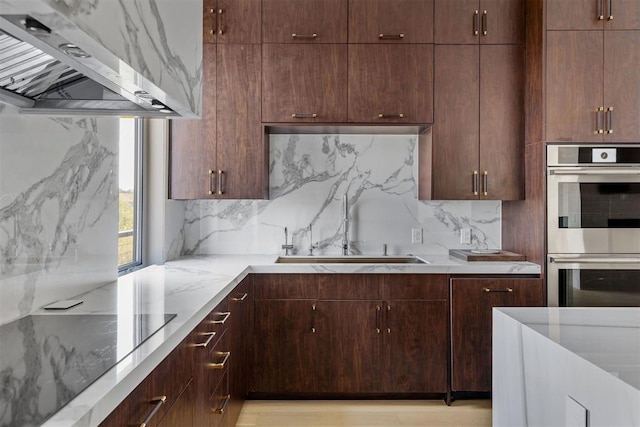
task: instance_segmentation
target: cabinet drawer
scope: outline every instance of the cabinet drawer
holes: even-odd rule
[[[391,274],[384,276],[384,299],[389,300],[441,300],[446,301],[448,296],[448,275],[427,274],[415,275],[407,274]]]
[[[317,276],[313,274],[265,274],[256,276],[255,283],[255,299],[317,299],[318,293]]]
[[[380,289],[382,276],[373,274],[368,275],[358,274],[326,274],[324,275],[318,275],[318,298],[328,300],[379,300],[381,295]]]
[[[201,368],[202,375],[205,379],[205,385],[207,393],[213,393],[213,392],[222,379],[227,373],[230,362],[231,356],[229,344],[229,337],[227,333],[224,333],[216,344],[207,355]]]
[[[226,423],[228,407],[231,398],[229,390],[229,384],[228,371],[225,369],[224,374],[209,398],[209,416],[205,425],[217,427],[226,427]]]
[[[347,43],[347,0],[263,0],[263,43]]]

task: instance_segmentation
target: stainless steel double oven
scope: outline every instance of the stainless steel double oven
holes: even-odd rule
[[[640,306],[640,145],[625,144],[621,145],[547,145],[547,190],[548,306]]]

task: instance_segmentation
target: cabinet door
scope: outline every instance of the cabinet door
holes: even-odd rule
[[[222,173],[218,182],[220,193],[217,198],[240,199],[253,199],[266,198],[268,194],[268,178],[267,174],[268,154],[263,139],[261,121],[260,99],[261,89],[261,45],[238,45],[222,44],[218,46],[217,101],[217,171]]]
[[[171,407],[158,425],[160,427],[177,427],[194,425],[194,404],[196,397],[196,388],[195,381],[192,379],[177,400]],[[129,424],[121,424],[125,426]]]
[[[254,330],[255,334],[254,377],[253,391],[268,393],[308,393],[317,391],[317,380],[318,352],[316,335],[314,331],[316,302],[311,300],[255,300]]]
[[[261,43],[261,0],[217,0],[217,18],[216,31],[218,43],[235,43],[240,44],[257,43]]]
[[[216,42],[216,35],[217,27],[216,29],[217,15],[217,0],[203,0],[203,43],[208,44]]]
[[[614,132],[605,133],[605,142],[635,142],[640,141],[640,31],[606,31],[604,35],[605,39],[604,62],[604,90],[605,108],[613,107],[613,111],[606,111],[607,117],[606,129]]]
[[[364,393],[379,392],[381,384],[380,367],[382,344],[382,311],[381,302],[371,301],[319,301],[318,306],[318,313],[317,332],[319,349],[322,349],[322,362],[318,366],[318,373],[319,391],[335,393]]]
[[[599,30],[603,29],[605,12],[604,7],[605,0],[546,0],[547,14],[547,30]],[[601,15],[604,19],[598,19]]]
[[[525,14],[525,4],[524,0],[481,0],[480,5],[481,23],[480,28],[481,30],[480,43],[485,44],[524,44]]]
[[[349,80],[348,89],[349,111],[349,122],[377,123],[433,123],[433,45],[382,45],[358,44],[349,46]]]
[[[252,324],[251,319],[253,299],[253,276],[247,276],[228,297],[229,309],[231,313],[229,328],[230,349],[232,356],[230,361],[229,376],[230,400],[228,407],[228,414],[230,425],[235,425],[238,418],[249,389],[250,366],[252,366],[251,351],[253,344]]]
[[[478,44],[480,37],[480,29],[479,0],[434,0],[434,39],[436,44]]]
[[[541,306],[543,302],[542,279],[499,278],[501,279],[451,279],[451,309],[452,391],[491,391],[492,331],[492,307],[528,306]]]
[[[640,1],[636,0],[610,0],[607,4],[605,18],[606,21],[605,28],[614,30],[640,30]]]
[[[158,403],[150,401],[151,395],[151,381],[145,380],[132,391],[122,403],[120,403],[108,417],[100,423],[100,427],[116,427],[132,425],[138,425],[144,421],[153,410]],[[158,414],[158,419],[163,414]]]
[[[433,198],[449,200],[463,199],[477,199],[478,195],[474,193],[474,171],[478,173],[479,156],[479,46],[435,46],[435,78],[433,144],[432,174],[433,178]]]
[[[263,82],[262,115],[263,122],[345,122],[347,117],[347,45],[326,44],[322,45],[310,45],[264,44],[263,49]]]
[[[482,180],[480,197],[484,199],[503,200],[518,200],[523,198],[524,121],[524,48],[518,45],[488,45],[480,47],[480,170]]]
[[[447,327],[447,302],[443,301],[390,301],[385,304],[385,323],[383,329],[383,334],[385,341],[385,350],[389,352],[388,359],[390,363],[382,369],[390,371],[390,381],[386,386],[384,391],[398,393],[443,393],[447,391],[447,360],[448,350]]]
[[[347,0],[263,0],[263,12],[262,16],[263,28],[263,42],[268,43],[347,43]]]
[[[433,43],[433,0],[349,0],[349,43]]]
[[[551,142],[602,142],[603,133],[598,133],[597,129],[604,129],[603,119],[604,114],[597,111],[598,107],[603,107],[603,32],[554,31],[547,33],[547,71],[546,94],[546,141]]]
[[[171,126],[169,186],[169,197],[173,199],[204,199],[213,197],[214,176],[212,174],[216,167],[216,44],[203,44],[203,83],[202,120],[171,120]]]

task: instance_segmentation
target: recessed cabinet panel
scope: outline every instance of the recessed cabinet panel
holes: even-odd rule
[[[480,29],[479,0],[435,0],[434,25],[434,40],[436,44],[479,44]]]
[[[604,36],[603,32],[551,31],[547,33],[546,122],[546,141],[551,142],[602,142],[604,133],[604,111],[597,111],[603,104],[603,68]]]
[[[433,178],[433,199],[458,200],[477,199],[479,194],[479,181],[474,176],[474,172],[479,173],[479,74],[479,46],[435,46],[435,78],[433,142],[432,174]]]
[[[349,0],[349,43],[433,43],[433,0]]]
[[[605,40],[604,59],[604,103],[606,118],[604,139],[608,142],[640,142],[640,31],[607,31],[604,35]]]
[[[354,44],[349,46],[349,82],[348,87],[349,97],[349,122],[378,123],[433,123],[433,45],[386,45]]]
[[[308,44],[293,45],[289,44],[263,44],[263,75],[262,118],[263,122],[345,122],[347,117],[347,45],[325,44],[312,45]]]
[[[525,2],[522,0],[480,0],[480,37],[479,39],[481,44],[524,44],[525,15]]]
[[[480,172],[481,176],[480,199],[518,200],[523,198],[524,164],[524,48],[518,45],[488,45],[480,47]]]
[[[236,44],[261,43],[261,0],[218,0],[217,13],[217,39],[218,43],[232,43]]]
[[[265,43],[347,43],[347,0],[263,0],[263,39]]]

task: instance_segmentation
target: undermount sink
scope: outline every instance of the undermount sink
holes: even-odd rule
[[[353,256],[281,256],[277,258],[276,263],[307,264],[428,264],[428,262],[414,256],[367,256],[355,255]]]

